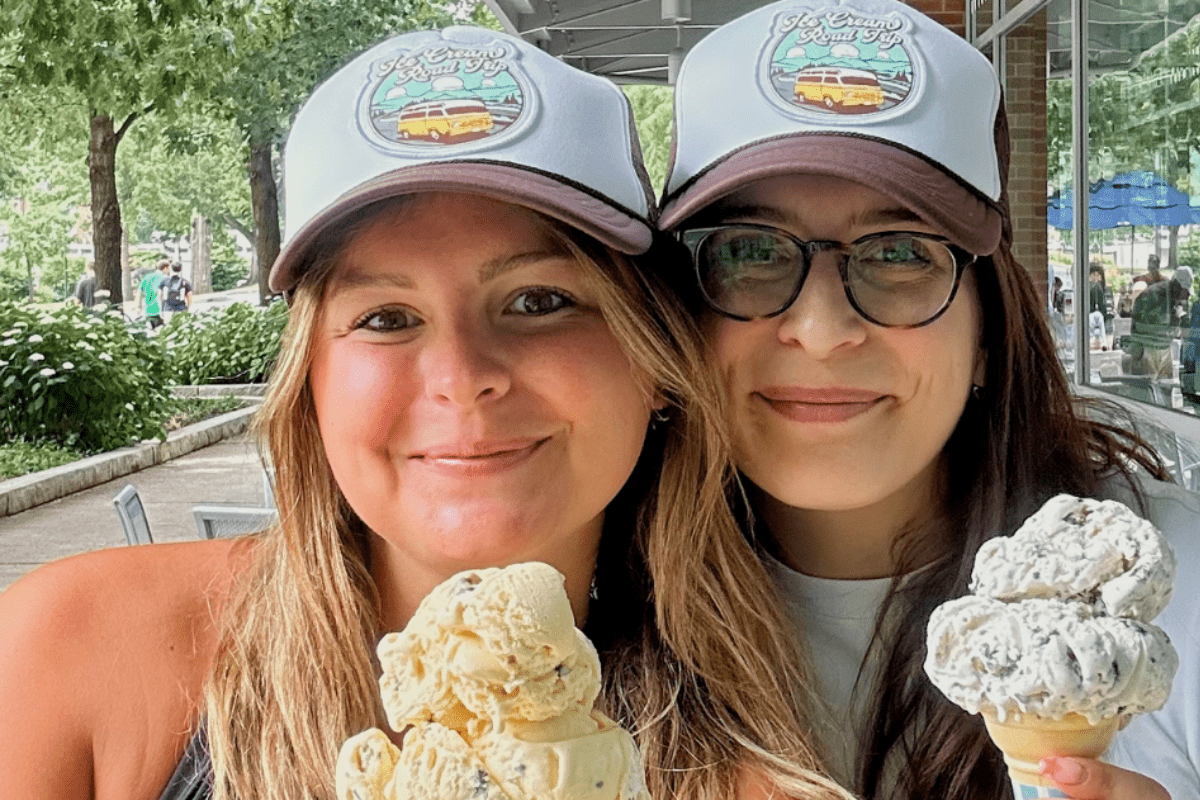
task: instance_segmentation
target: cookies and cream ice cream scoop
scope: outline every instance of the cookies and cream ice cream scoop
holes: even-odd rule
[[[1099,756],[1128,715],[1161,709],[1168,696],[1179,659],[1168,636],[1150,622],[1166,605],[1173,591],[1176,563],[1173,551],[1157,529],[1120,503],[1079,498],[1064,494],[1051,498],[1012,535],[988,540],[977,553],[970,585],[972,594],[945,602],[930,615],[924,670],[937,688],[966,711],[982,714],[995,743],[1003,750],[1017,796],[1036,796],[1044,785],[1036,762],[1045,755]]]

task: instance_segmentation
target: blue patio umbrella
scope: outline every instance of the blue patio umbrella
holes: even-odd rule
[[[1094,230],[1131,226],[1169,226],[1200,223],[1200,209],[1192,206],[1188,195],[1169,184],[1164,178],[1150,171],[1131,171],[1093,183],[1089,192],[1089,227]],[[1047,211],[1048,224],[1059,229],[1073,228],[1073,193],[1068,191],[1049,197]]]

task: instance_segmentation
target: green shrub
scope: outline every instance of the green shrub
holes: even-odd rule
[[[236,303],[219,310],[194,314],[175,314],[159,334],[158,341],[163,345],[175,382],[181,384],[226,383],[264,383],[279,352],[281,336],[287,319],[287,305],[278,300],[265,308],[252,306],[246,303]]]
[[[222,396],[218,397],[193,397],[173,398],[164,426],[168,432],[178,429],[209,418],[244,408],[249,402],[241,398],[232,396]]]
[[[97,315],[86,309],[70,305],[52,311],[6,301],[0,304],[0,434],[8,441],[51,442],[86,453],[115,449],[148,438],[163,438],[162,411],[169,402],[167,367],[161,347],[144,333],[129,330],[117,314]]]
[[[249,261],[238,255],[234,238],[224,227],[218,226],[213,229],[210,258],[210,275],[212,290],[218,292],[235,288],[239,282],[248,277]]]
[[[74,450],[49,443],[34,444],[23,441],[0,445],[0,480],[48,469],[78,460],[82,454]]]

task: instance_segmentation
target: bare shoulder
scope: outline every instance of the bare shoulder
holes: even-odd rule
[[[104,549],[50,563],[21,578],[0,596],[0,628],[9,636],[19,636],[28,657],[45,654],[83,654],[98,646],[109,652],[121,642],[136,641],[147,635],[160,636],[195,615],[207,616],[228,590],[235,562],[236,539]],[[153,623],[153,634],[136,623]],[[111,636],[119,631],[125,632],[114,641]]]
[[[109,549],[76,556],[38,568],[0,595],[0,709],[0,753],[0,797],[53,796],[62,798],[119,796],[142,797],[159,778],[187,731],[216,642],[217,618],[245,549],[237,541],[217,540]],[[110,756],[120,751],[138,755],[125,763]]]

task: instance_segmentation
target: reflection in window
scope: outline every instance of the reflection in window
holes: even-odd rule
[[[1089,2],[1089,139],[1088,254],[1076,257],[1073,234],[1070,49],[1071,21],[1068,3],[1050,2],[1047,21],[1047,218],[1048,302],[1064,365],[1073,372],[1077,346],[1070,326],[1075,313],[1085,316],[1089,383],[1121,395],[1194,413],[1200,406],[1200,388],[1196,380],[1197,351],[1200,347],[1200,301],[1194,279],[1200,268],[1200,0],[1109,0]],[[1087,261],[1088,284],[1076,287],[1079,259]]]

